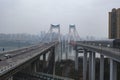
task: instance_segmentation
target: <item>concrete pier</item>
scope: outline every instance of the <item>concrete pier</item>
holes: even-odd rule
[[[87,50],[85,48],[83,55],[84,53],[83,58],[83,80],[87,80]]]
[[[100,80],[104,80],[104,56],[102,55],[100,55]]]
[[[110,58],[110,80],[117,80],[117,64],[115,60],[114,62],[114,60]]]

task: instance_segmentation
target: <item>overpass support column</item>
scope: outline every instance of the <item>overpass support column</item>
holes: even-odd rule
[[[104,56],[102,55],[100,55],[100,80],[104,80]]]
[[[60,62],[62,60],[62,56],[61,47],[61,41],[60,44],[57,46],[59,47],[58,50],[58,61]]]
[[[47,73],[49,74],[53,74],[54,70],[55,65],[54,67],[55,63],[55,48],[52,48],[50,52],[49,59],[48,58],[49,62],[48,65],[48,69]]]
[[[92,63],[91,65],[92,61],[92,53],[93,52],[89,51],[89,80],[91,80],[91,67]]]
[[[40,61],[40,59],[39,57],[36,61],[36,71],[39,72],[40,72],[40,63],[39,65]]]
[[[66,59],[67,61],[68,57],[68,48],[67,44],[65,44],[66,46],[65,47]]]
[[[69,47],[69,42],[68,40],[67,47],[67,59],[69,59],[69,54],[70,56],[69,52],[70,54]]]
[[[91,72],[91,80],[95,80],[95,52],[93,52],[92,55],[92,59]]]
[[[85,48],[84,52],[83,61],[83,80],[86,80],[87,76],[87,50]]]
[[[89,57],[89,80],[95,80],[95,52],[91,52],[90,50]]]
[[[37,70],[36,69],[37,65],[36,67],[36,62],[33,62],[32,66],[33,64],[33,70],[31,71],[36,72]]]
[[[61,59],[62,61],[62,57],[63,49],[63,41],[61,39]]]
[[[54,47],[53,52],[53,76],[55,73],[55,54],[56,52]]]
[[[112,59],[110,59],[110,80],[117,80],[117,63]]]
[[[78,71],[78,54],[77,45],[75,48],[75,70]]]
[[[46,66],[46,54],[44,52],[43,57],[43,64],[42,69],[44,73]]]
[[[46,60],[46,54],[44,52],[43,57],[43,62],[47,61]]]

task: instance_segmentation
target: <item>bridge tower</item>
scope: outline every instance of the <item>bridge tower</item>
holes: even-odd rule
[[[58,57],[57,57],[59,61],[62,59],[62,43],[60,31],[60,24],[51,24],[50,31],[49,35],[50,34],[49,38],[50,36],[50,42],[55,41],[53,40],[59,41],[58,50]],[[57,32],[54,31],[57,30]]]
[[[74,47],[75,53],[75,70],[78,70],[78,52],[76,48],[77,48],[76,45],[76,41],[79,41],[80,39],[80,38],[76,29],[75,25],[74,24],[70,24],[69,27],[69,33],[68,37],[69,35],[68,39],[68,43],[72,45]],[[71,46],[68,46],[68,51],[72,50],[71,49]]]
[[[69,42],[74,41],[79,41],[80,39],[79,35],[74,24],[70,24],[69,27],[69,36],[68,40]]]
[[[50,28],[47,33],[46,33],[44,37],[41,41],[43,43],[47,43],[57,41],[59,42],[59,44],[56,49],[57,49],[58,53],[59,52],[56,58],[59,60],[62,59],[61,45],[61,39],[60,28],[60,24],[52,24],[51,23]]]
[[[61,39],[60,34],[60,24],[51,24],[50,31],[50,42],[52,42],[54,40],[58,40],[60,42]],[[55,33],[56,32],[52,31],[57,29],[59,31]]]
[[[45,35],[41,41],[42,43],[46,43],[56,41],[60,41],[61,37],[60,39],[60,25],[58,24],[52,24],[51,23],[50,28],[46,34],[45,32]]]

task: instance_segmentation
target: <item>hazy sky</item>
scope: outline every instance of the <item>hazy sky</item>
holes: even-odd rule
[[[120,0],[0,0],[0,33],[26,33],[37,34],[44,30],[47,31],[49,30],[50,26],[50,24],[54,24],[56,23],[61,24],[61,32],[64,33],[68,33],[69,24],[75,24],[78,32],[80,35],[81,36],[90,36],[103,37],[107,37],[108,33],[108,12],[111,11],[112,8],[119,8],[120,6]]]

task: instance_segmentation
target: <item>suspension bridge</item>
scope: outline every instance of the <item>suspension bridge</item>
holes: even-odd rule
[[[50,28],[47,33],[44,37],[39,44],[30,46],[31,47],[27,47],[16,50],[5,52],[1,53],[0,56],[1,61],[0,62],[0,80],[74,80],[74,79],[63,77],[55,75],[55,62],[57,61],[61,61],[62,59],[63,52],[62,54],[62,52],[65,48],[66,54],[66,59],[68,59],[69,52],[71,49],[71,47],[74,47],[75,55],[75,70],[78,70],[78,54],[81,53],[83,54],[83,80],[95,80],[95,63],[96,53],[100,54],[100,73],[99,78],[101,78],[97,80],[104,80],[104,67],[105,69],[104,62],[104,57],[106,56],[109,58],[110,62],[110,74],[110,80],[117,80],[117,63],[119,63],[120,61],[120,50],[109,47],[107,47],[100,45],[95,45],[95,43],[82,41],[76,29],[75,25],[71,24],[70,26],[69,24],[69,30],[68,34],[69,34],[65,40],[63,40],[60,31],[60,25],[58,24],[55,25],[51,24]],[[89,60],[89,66],[86,65]],[[4,55],[8,55],[6,59]],[[43,62],[40,61],[41,57],[43,61]],[[87,74],[89,74],[89,77],[87,77]],[[88,67],[90,68],[88,70],[87,66]]]

